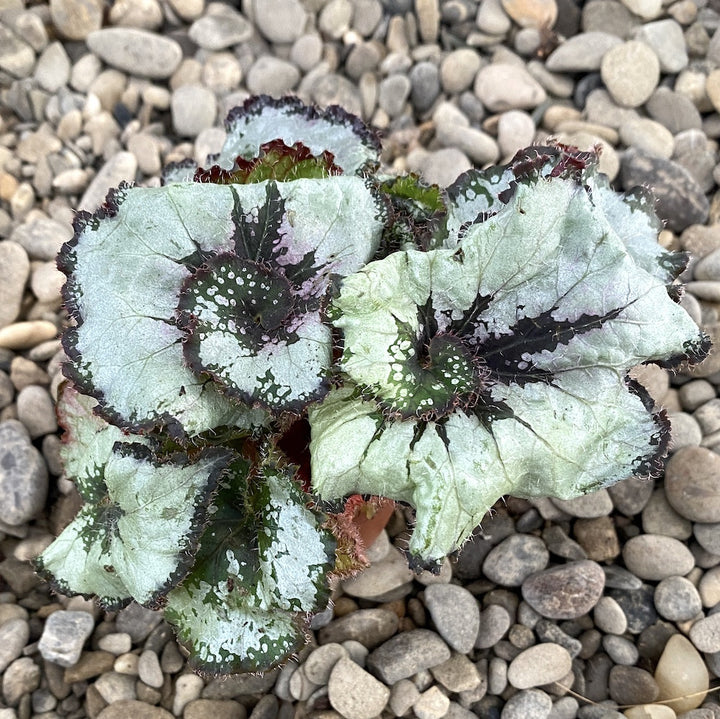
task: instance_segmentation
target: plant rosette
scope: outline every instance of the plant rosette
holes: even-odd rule
[[[187,161],[167,167],[160,188],[120,186],[94,214],[77,213],[74,236],[62,249],[57,263],[67,277],[63,295],[71,324],[63,334],[68,381],[58,401],[65,470],[85,502],[78,515],[36,561],[37,570],[61,593],[95,596],[103,607],[114,610],[132,601],[164,611],[196,670],[209,674],[260,671],[276,666],[303,647],[309,618],[328,604],[331,580],[362,568],[368,541],[358,526],[372,515],[389,517],[395,500],[414,506],[417,521],[407,550],[414,567],[431,568],[462,545],[501,495],[574,497],[628,477],[659,473],[668,442],[669,422],[627,372],[645,361],[670,366],[703,358],[709,343],[678,303],[676,279],[687,259],[659,247],[651,197],[641,190],[619,195],[597,171],[597,156],[561,146],[528,148],[506,166],[467,172],[445,191],[411,175],[394,178],[379,173],[380,142],[371,130],[337,106],[319,111],[291,98],[256,97],[229,113],[225,147],[202,169]]]

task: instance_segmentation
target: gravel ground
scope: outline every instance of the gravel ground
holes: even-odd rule
[[[400,510],[373,549],[371,569],[337,588],[333,609],[315,617],[311,644],[298,661],[265,675],[206,680],[191,674],[162,616],[135,605],[106,616],[88,601],[52,595],[27,564],[70,519],[80,504],[74,488],[61,474],[54,404],[63,356],[56,333],[63,323],[54,253],[71,234],[72,209],[95,209],[109,187],[123,180],[156,185],[162,164],[190,156],[200,161],[223,144],[223,115],[251,93],[294,94],[322,105],[339,103],[384,131],[387,167],[416,171],[443,185],[465,169],[507,159],[520,147],[551,136],[584,147],[602,145],[602,168],[621,190],[640,183],[654,187],[665,226],[660,242],[692,253],[684,305],[720,345],[720,163],[720,11],[714,0],[408,0],[246,0],[239,6],[201,0],[28,0],[0,0],[0,674],[0,718],[213,719],[371,719],[375,717],[544,719],[649,718],[720,719],[717,690],[720,665],[720,354],[716,351],[689,376],[646,367],[640,377],[671,414],[674,441],[664,477],[652,483],[631,478],[611,489],[572,501],[506,499],[459,557],[447,561],[439,577],[412,575],[398,549],[410,519]]]

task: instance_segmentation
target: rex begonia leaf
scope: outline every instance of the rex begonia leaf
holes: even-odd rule
[[[188,648],[190,666],[203,673],[212,674],[266,670],[280,663],[301,648],[305,641],[306,614],[324,607],[329,598],[327,576],[334,563],[334,544],[331,533],[320,526],[321,518],[306,506],[307,498],[292,478],[289,470],[265,465],[261,472],[250,476],[238,463],[226,486],[221,490],[216,503],[217,508],[201,539],[201,545],[193,570],[181,585],[169,593],[164,616],[175,626],[179,641]]]
[[[98,473],[104,488],[102,496],[82,508],[79,514],[36,560],[37,569],[60,591],[67,594],[97,595],[103,607],[115,607],[131,598],[151,608],[161,607],[166,593],[182,579],[189,569],[207,514],[209,501],[230,458],[229,452],[219,449],[205,449],[192,461],[181,455],[161,462],[155,459],[149,447],[139,444],[116,443],[108,457],[101,445],[95,445],[102,455],[97,459]]]
[[[77,326],[67,329],[62,342],[71,361],[63,369],[83,393],[97,397],[101,414],[121,428],[137,432],[164,425],[191,436],[224,424],[247,428],[263,423],[265,415],[225,396],[217,384],[187,366],[183,353],[184,328],[179,325],[177,313],[183,286],[206,260],[232,252],[253,263],[270,262],[270,270],[290,278],[297,285],[298,315],[306,311],[303,301],[319,303],[334,274],[342,275],[357,269],[375,253],[382,226],[378,204],[363,180],[357,177],[333,177],[328,179],[246,185],[174,184],[158,188],[123,188],[111,194],[105,207],[93,215],[79,214],[74,238],[64,246],[58,264],[69,277],[64,289],[66,305]],[[254,236],[266,214],[282,209],[282,214],[274,214],[261,237]],[[271,185],[279,199],[269,207],[267,194]],[[230,363],[238,347],[221,360]],[[193,310],[184,306],[186,321]]]
[[[595,195],[569,162],[567,172],[513,183],[496,213],[466,227],[454,247],[393,253],[345,279],[330,314],[344,336],[340,369],[357,385],[357,392],[311,410],[313,487],[325,499],[353,492],[382,495],[410,502],[417,508],[417,529],[410,549],[421,561],[436,560],[459,545],[502,493],[570,497],[605,486],[632,474],[652,473],[667,443],[667,421],[648,410],[646,392],[625,380],[630,369],[643,361],[671,362],[704,356],[707,341],[684,310],[671,299],[666,284],[668,277],[643,249],[636,260],[621,234],[628,218],[609,203],[595,204]],[[330,460],[331,447],[343,447],[342,457]],[[614,224],[604,213],[612,208]],[[648,242],[645,234],[634,246]],[[643,223],[632,220],[634,231]]]
[[[104,474],[105,466],[117,442],[148,444],[148,440],[140,435],[128,435],[118,428],[109,424],[93,412],[98,403],[93,397],[81,394],[69,381],[63,381],[57,403],[57,413],[60,423],[64,430],[60,452],[65,474],[75,485],[84,502],[99,502],[106,493]]]
[[[232,169],[238,155],[248,160],[257,157],[261,145],[280,138],[288,147],[299,141],[309,148],[314,155],[320,155],[327,151],[333,156],[334,163],[346,174],[355,174],[368,165],[373,166],[379,162],[380,144],[378,136],[358,118],[338,106],[333,105],[323,110],[305,105],[298,98],[290,97],[274,99],[266,95],[250,97],[242,106],[232,109],[225,122],[227,137],[223,147],[217,158],[209,158],[225,169]]]
[[[249,404],[261,405],[275,411],[297,410],[327,392],[327,375],[332,362],[332,334],[321,318],[331,280],[359,269],[375,252],[382,227],[375,199],[358,177],[336,177],[329,181],[314,180],[229,187],[235,199],[233,214],[234,230],[232,251],[213,256],[184,282],[179,308],[181,326],[186,329],[185,354],[188,365],[198,373],[209,373],[226,393]]]

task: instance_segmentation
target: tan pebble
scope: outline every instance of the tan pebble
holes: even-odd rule
[[[557,19],[558,12],[558,8],[555,0],[502,0],[502,6],[506,13],[519,25],[524,28],[534,28],[539,29],[552,27]]]
[[[45,341],[55,338],[58,333],[57,327],[51,322],[44,320],[37,320],[26,322],[18,322],[0,329],[0,347],[13,350],[22,350],[29,349]]]
[[[15,193],[19,184],[16,178],[11,174],[7,172],[0,172],[0,199],[7,201],[9,201]]]
[[[688,639],[680,634],[675,634],[668,641],[658,663],[654,676],[660,690],[659,700],[673,700],[666,702],[674,711],[680,713],[689,711],[701,705],[705,698],[705,693],[709,686],[709,676],[707,668],[701,656]]]
[[[676,719],[676,714],[674,710],[668,706],[657,704],[647,704],[631,707],[624,712],[624,716],[628,719]]]

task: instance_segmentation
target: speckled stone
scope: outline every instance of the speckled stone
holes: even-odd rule
[[[581,560],[536,573],[527,578],[522,586],[522,594],[527,603],[545,617],[552,619],[573,619],[589,612],[595,605],[602,594],[605,582],[605,576],[599,564],[589,560]]]
[[[395,636],[376,649],[368,656],[367,667],[386,684],[392,684],[400,680],[411,676],[422,670],[441,664],[450,658],[451,653],[446,643],[435,633],[425,629],[415,629]]]
[[[434,584],[424,589],[424,600],[438,632],[447,643],[455,650],[461,653],[468,653],[473,648],[478,632],[480,624],[480,613],[477,601],[473,595],[465,588],[454,584]]]

